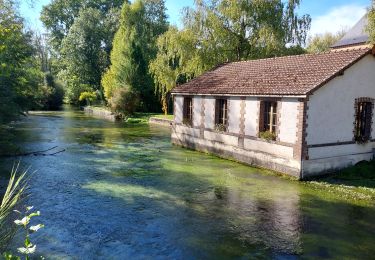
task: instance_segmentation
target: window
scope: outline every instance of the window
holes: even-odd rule
[[[187,125],[192,125],[193,110],[193,106],[192,99],[191,97],[186,97],[184,98],[183,111],[183,123]]]
[[[219,131],[226,131],[227,127],[228,119],[228,115],[227,100],[225,99],[218,99],[216,100],[215,111],[215,129]]]
[[[277,119],[277,102],[275,101],[265,101],[264,104],[263,124],[263,131],[267,131],[272,133],[276,133]]]
[[[277,127],[277,101],[261,101],[260,104],[259,125],[259,137],[266,140],[276,140],[277,138],[277,133],[276,135]]]
[[[373,102],[371,101],[364,101],[356,100],[356,107],[355,128],[355,132],[354,130],[355,137],[355,141],[360,142],[366,142],[370,140],[371,138],[372,115],[373,107]]]

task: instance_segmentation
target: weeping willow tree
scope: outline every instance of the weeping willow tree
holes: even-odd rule
[[[168,98],[171,90],[179,83],[183,83],[201,73],[207,69],[204,65],[204,63],[201,59],[202,55],[200,55],[199,51],[196,47],[198,39],[192,30],[188,29],[180,31],[175,27],[170,27],[170,29],[159,38],[157,43],[158,51],[157,57],[150,63],[150,72],[154,75],[155,89],[160,97],[162,105],[162,109],[166,115],[168,111]]]
[[[173,26],[158,39],[158,56],[150,63],[150,69],[153,74],[157,92],[159,93],[163,106],[163,110],[167,111],[167,104],[166,100],[169,92],[176,84],[185,82],[190,79],[199,75],[223,62],[245,60],[303,53],[308,31],[310,27],[311,19],[309,15],[297,16],[296,9],[301,4],[299,0],[284,1],[280,0],[210,0],[206,1],[196,0],[194,8],[184,8],[183,13],[184,28],[179,31]]]

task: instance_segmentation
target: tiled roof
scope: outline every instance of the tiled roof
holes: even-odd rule
[[[367,54],[372,52],[370,48],[358,48],[357,49],[339,50],[335,50],[319,54],[311,54],[290,56],[265,59],[236,62],[224,64],[194,79],[187,83],[178,86],[173,89],[172,93],[198,94],[221,95],[219,94],[242,95],[306,95],[338,75]]]

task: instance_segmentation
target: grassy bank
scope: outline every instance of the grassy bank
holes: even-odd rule
[[[173,115],[167,115],[156,113],[142,113],[138,112],[133,115],[129,117],[126,121],[126,122],[131,123],[147,123],[151,117],[153,117],[165,119],[171,120],[173,119]]]
[[[319,177],[305,183],[318,187],[316,188],[322,188],[334,193],[339,193],[343,196],[348,198],[357,199],[362,199],[366,200],[375,201],[375,160],[368,162],[362,162],[356,165],[339,171],[334,174],[325,176]]]

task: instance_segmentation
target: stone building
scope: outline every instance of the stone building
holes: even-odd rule
[[[310,54],[228,63],[219,66],[185,84],[176,87],[172,93],[174,97],[174,122],[172,132],[172,143],[201,151],[213,153],[225,158],[231,158],[252,165],[264,167],[294,176],[301,179],[311,176],[326,173],[352,165],[364,160],[373,160],[375,145],[375,129],[373,119],[373,113],[375,94],[375,64],[374,49],[366,44],[367,38],[363,36],[366,21],[361,20],[341,41],[334,45],[331,51],[319,54]]]

